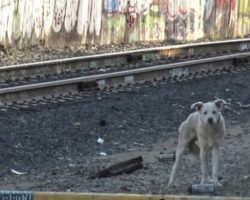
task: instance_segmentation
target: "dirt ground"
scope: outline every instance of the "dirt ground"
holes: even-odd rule
[[[189,194],[186,189],[193,183],[199,183],[201,175],[199,159],[194,158],[185,153],[181,167],[177,174],[177,187],[168,190],[167,185],[173,161],[167,161],[161,162],[154,157],[163,152],[171,152],[175,149],[178,135],[177,130],[179,125],[191,112],[190,105],[197,101],[205,101],[213,100],[217,97],[225,99],[231,105],[222,112],[226,121],[227,132],[222,150],[222,158],[220,170],[221,181],[224,187],[218,190],[216,195],[231,196],[250,196],[250,109],[239,108],[238,101],[245,105],[250,103],[250,71],[239,73],[232,73],[177,83],[171,83],[147,87],[138,87],[131,90],[112,94],[97,93],[78,101],[73,101],[44,105],[21,110],[0,111],[0,124],[1,128],[0,141],[0,189],[7,189],[26,190],[33,191],[64,191],[99,192],[153,194]],[[117,162],[132,158],[138,155],[142,155],[144,168],[131,173],[108,178],[94,179],[88,178],[92,173]],[[104,157],[99,155],[100,149],[96,141],[102,131],[99,125],[100,119],[107,120],[107,130],[104,137],[105,141],[104,150],[109,156]],[[11,169],[28,173],[23,175],[14,174]]]

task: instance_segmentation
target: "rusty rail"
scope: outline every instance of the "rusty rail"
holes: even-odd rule
[[[250,50],[250,39],[244,39],[228,40],[222,41],[210,42],[206,42],[190,44],[167,46],[142,49],[121,52],[93,55],[77,57],[61,59],[31,63],[22,64],[7,66],[0,66],[0,80],[8,80],[23,79],[26,77],[34,77],[38,75],[55,74],[59,74],[70,71],[75,70],[80,70],[86,68],[91,68],[93,69],[99,66],[109,65],[112,66],[122,64],[126,64],[134,60],[141,60],[145,61],[154,59],[158,59],[166,57],[177,56],[189,56],[197,54],[216,53],[216,52],[231,51],[237,50],[239,51]]]
[[[238,66],[234,66],[237,62],[242,60],[249,65],[250,52],[245,53],[238,53],[234,54],[201,59],[181,62],[161,65],[149,67],[127,70],[88,76],[51,81],[39,83],[4,88],[0,89],[1,102],[4,103],[18,99],[17,101],[27,100],[27,98],[34,98],[44,96],[47,94],[58,94],[77,93],[79,92],[79,88],[83,88],[87,85],[94,85],[100,89],[120,86],[124,86],[128,84],[142,83],[146,81],[166,79],[167,78],[175,78],[184,77],[202,72],[207,72],[226,69]]]

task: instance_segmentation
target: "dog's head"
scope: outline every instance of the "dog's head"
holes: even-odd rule
[[[217,100],[213,101],[215,102],[206,102],[208,103],[197,102],[191,105],[191,109],[194,109],[200,113],[200,118],[202,122],[202,123],[212,125],[218,123],[220,120],[221,115],[221,111],[223,108],[224,103],[225,105],[225,101],[221,99]]]

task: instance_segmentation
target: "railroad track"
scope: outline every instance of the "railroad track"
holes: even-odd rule
[[[96,55],[43,62],[25,64],[1,67],[0,70],[1,81],[0,86],[1,110],[5,110],[11,107],[16,109],[48,102],[65,101],[83,97],[86,91],[98,90],[105,91],[121,91],[126,87],[149,82],[157,84],[176,81],[180,81],[225,73],[242,71],[250,69],[250,39],[243,39],[239,40],[221,41],[215,42],[184,45],[179,45],[168,47],[163,47],[130,51],[126,52]]]

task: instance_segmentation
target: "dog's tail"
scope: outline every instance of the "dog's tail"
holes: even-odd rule
[[[200,148],[197,142],[198,142],[197,137],[193,137],[189,142],[188,147],[186,148],[188,148],[190,153],[196,156],[199,156],[200,152]]]

